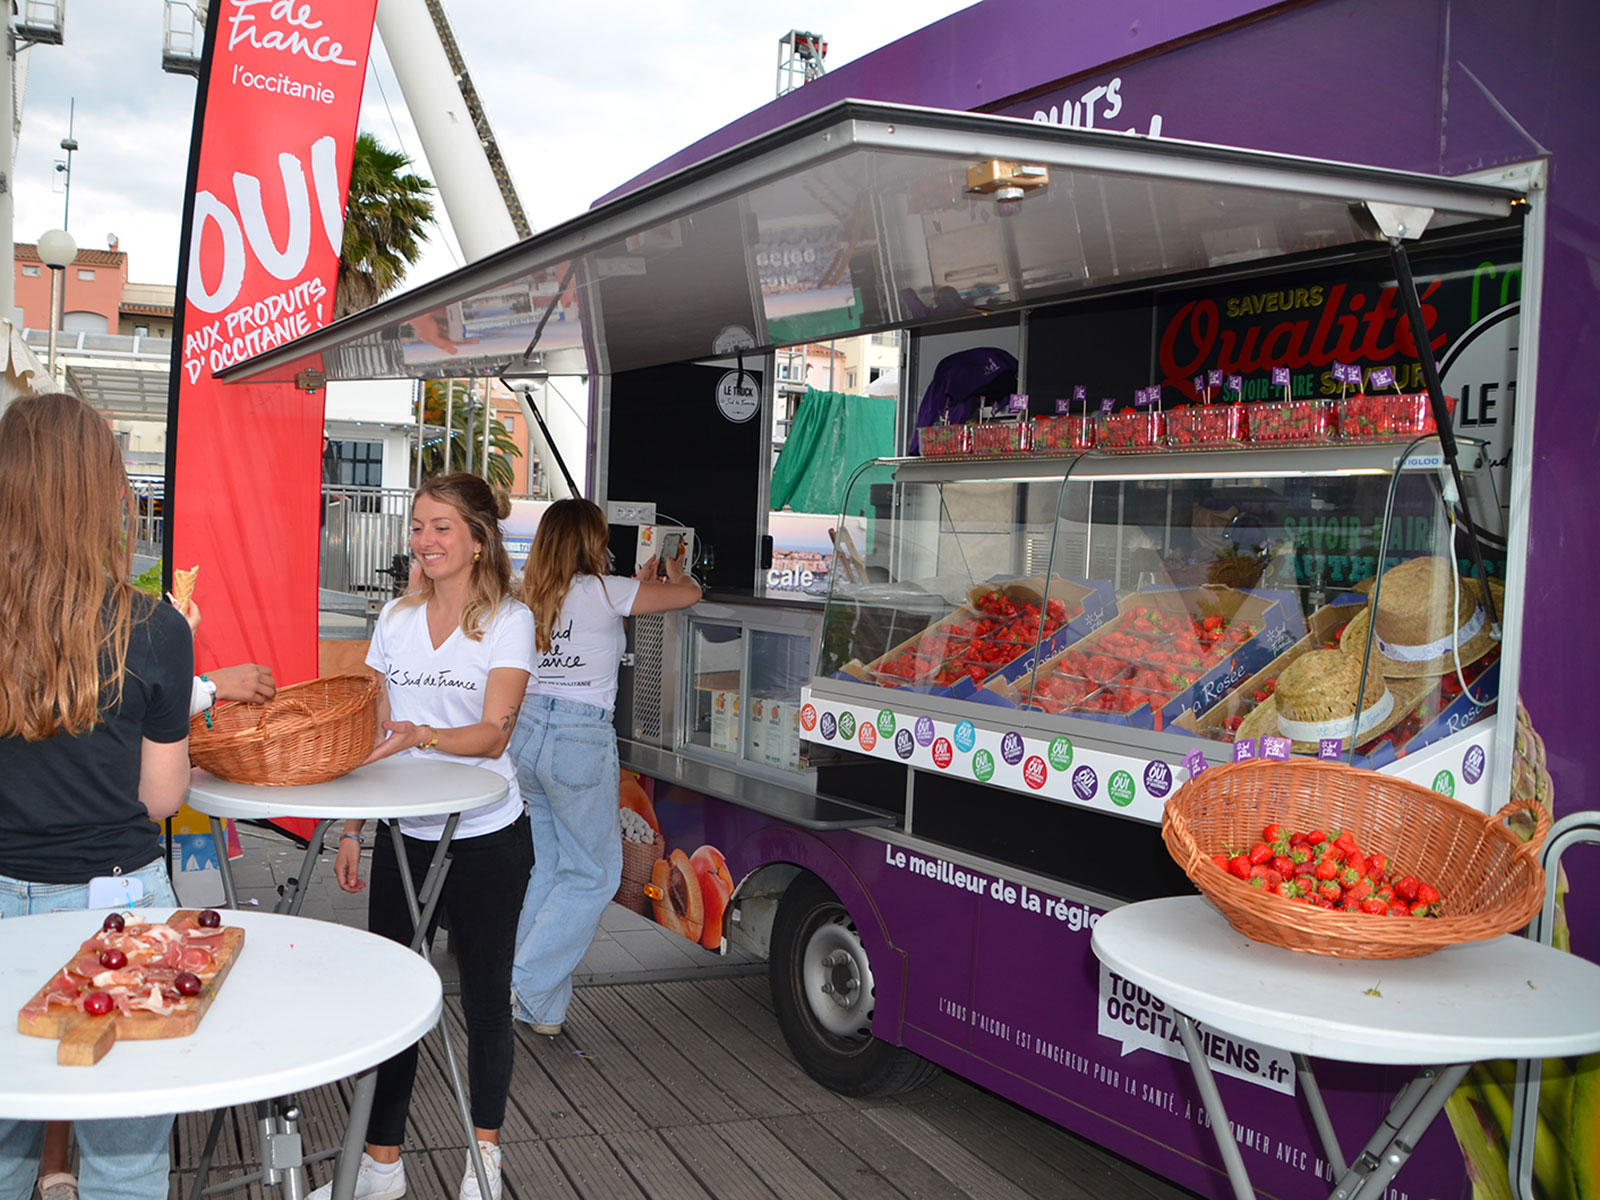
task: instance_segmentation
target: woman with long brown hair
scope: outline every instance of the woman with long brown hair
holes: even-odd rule
[[[533,861],[533,844],[508,745],[530,673],[534,627],[528,610],[512,596],[509,561],[498,524],[509,512],[509,500],[475,475],[457,472],[425,480],[412,501],[410,542],[421,576],[408,593],[386,605],[376,625],[365,662],[386,679],[380,703],[381,736],[367,762],[400,754],[420,761],[436,755],[492,770],[506,778],[510,791],[500,803],[463,815],[449,846],[453,861],[440,898],[460,972],[461,1001],[467,1028],[468,1083],[477,1147],[469,1150],[460,1200],[501,1200],[501,1159],[499,1140],[510,1084],[514,1042],[509,996],[517,910]],[[355,1190],[356,1200],[397,1200],[407,1188],[400,1152],[416,1068],[417,1048],[413,1046],[381,1065]],[[406,863],[400,863],[389,835],[377,838],[372,855],[369,930],[408,944],[413,931],[400,870],[420,888],[447,818],[439,816],[401,819]],[[360,891],[361,821],[346,822],[335,866],[339,883],[346,892]],[[479,1153],[490,1195],[482,1196],[472,1157]],[[326,1200],[332,1183],[312,1193],[310,1200]]]
[[[523,576],[522,598],[534,615],[537,645],[534,672],[511,745],[532,826],[536,857],[518,922],[513,981],[515,1015],[541,1034],[558,1034],[572,995],[571,975],[592,940],[605,907],[617,889],[622,868],[619,802],[620,771],[612,718],[620,660],[626,646],[624,617],[686,608],[700,599],[701,586],[682,569],[681,558],[663,562],[667,582],[655,582],[656,558],[649,559],[637,580],[608,574],[609,527],[602,509],[586,499],[557,500],[541,517]]]
[[[189,780],[188,738],[193,646],[188,626],[175,608],[140,594],[131,583],[132,496],[117,444],[104,417],[70,394],[17,398],[0,417],[0,611],[7,615],[0,641],[0,919],[78,907],[176,906],[155,824],[180,808]],[[78,1122],[80,1185],[86,1200],[156,1200],[168,1194],[170,1114],[137,1119]],[[0,1200],[26,1200],[37,1176],[44,1124],[0,1120]]]

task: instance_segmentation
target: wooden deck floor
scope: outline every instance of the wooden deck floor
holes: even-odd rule
[[[510,1110],[502,1132],[507,1196],[520,1200],[962,1200],[1183,1200],[1192,1194],[951,1075],[917,1091],[888,1100],[852,1101],[815,1084],[789,1057],[776,1022],[764,973],[733,978],[579,988],[561,1037],[535,1036],[520,1024]],[[405,1151],[409,1196],[417,1200],[455,1200],[465,1164],[465,1135],[454,1112],[437,1033],[425,1042]],[[350,1087],[342,1083],[299,1096],[307,1154],[334,1146],[342,1134]],[[230,1112],[214,1162],[211,1184],[259,1170],[251,1109]],[[180,1116],[174,1139],[173,1200],[186,1200],[206,1128],[204,1114]],[[458,1001],[446,1000],[458,1047],[464,1044]],[[331,1165],[312,1167],[313,1186],[331,1176]],[[249,1186],[249,1200],[262,1200],[260,1185]]]

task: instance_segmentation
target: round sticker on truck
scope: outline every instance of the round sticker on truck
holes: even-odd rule
[[[747,373],[734,371],[725,373],[718,381],[715,390],[715,398],[718,411],[728,420],[735,423],[745,423],[757,414],[761,405],[760,386],[755,377]]]

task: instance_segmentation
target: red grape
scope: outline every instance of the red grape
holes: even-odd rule
[[[174,986],[179,993],[185,996],[191,996],[198,995],[202,989],[202,981],[195,973],[183,971],[177,974],[174,981]]]
[[[216,928],[221,926],[221,916],[216,910],[207,909],[199,913],[196,923],[203,928]]]
[[[95,1016],[105,1015],[111,1011],[113,1004],[111,996],[103,992],[94,992],[84,998],[84,1010],[88,1015]]]
[[[100,952],[99,959],[100,964],[109,970],[116,970],[125,966],[127,962],[126,954],[119,949],[109,948]]]
[[[123,931],[125,924],[124,918],[120,913],[112,912],[105,917],[102,927],[102,931],[115,932],[119,932]]]

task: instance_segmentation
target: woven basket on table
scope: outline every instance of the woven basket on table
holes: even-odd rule
[[[1161,831],[1168,850],[1203,894],[1217,906],[1235,929],[1254,939],[1291,949],[1341,957],[1378,959],[1419,956],[1461,942],[1492,938],[1524,927],[1542,904],[1545,877],[1536,855],[1551,822],[1547,811],[1533,800],[1513,801],[1492,817],[1409,781],[1332,762],[1259,760],[1209,768],[1183,786],[1166,805]],[[1249,885],[1216,865],[1210,856],[1256,843],[1269,822],[1292,830],[1350,830],[1363,851],[1387,854],[1391,879],[1408,873],[1433,884],[1441,893],[1439,917],[1406,919],[1322,909],[1290,901]],[[1525,843],[1505,825],[1506,818],[1525,809],[1534,816],[1534,836]]]
[[[287,786],[324,782],[347,773],[366,759],[376,740],[379,679],[365,675],[337,675],[280,688],[273,700],[262,706],[222,703],[213,710],[213,727],[207,728],[202,713],[191,720],[190,760],[222,780],[249,784]]]
[[[647,916],[651,915],[652,907],[644,889],[651,883],[654,864],[665,856],[661,835],[653,832],[650,842],[634,842],[624,838],[622,842],[623,864],[620,883],[614,897],[614,902],[634,912]]]

